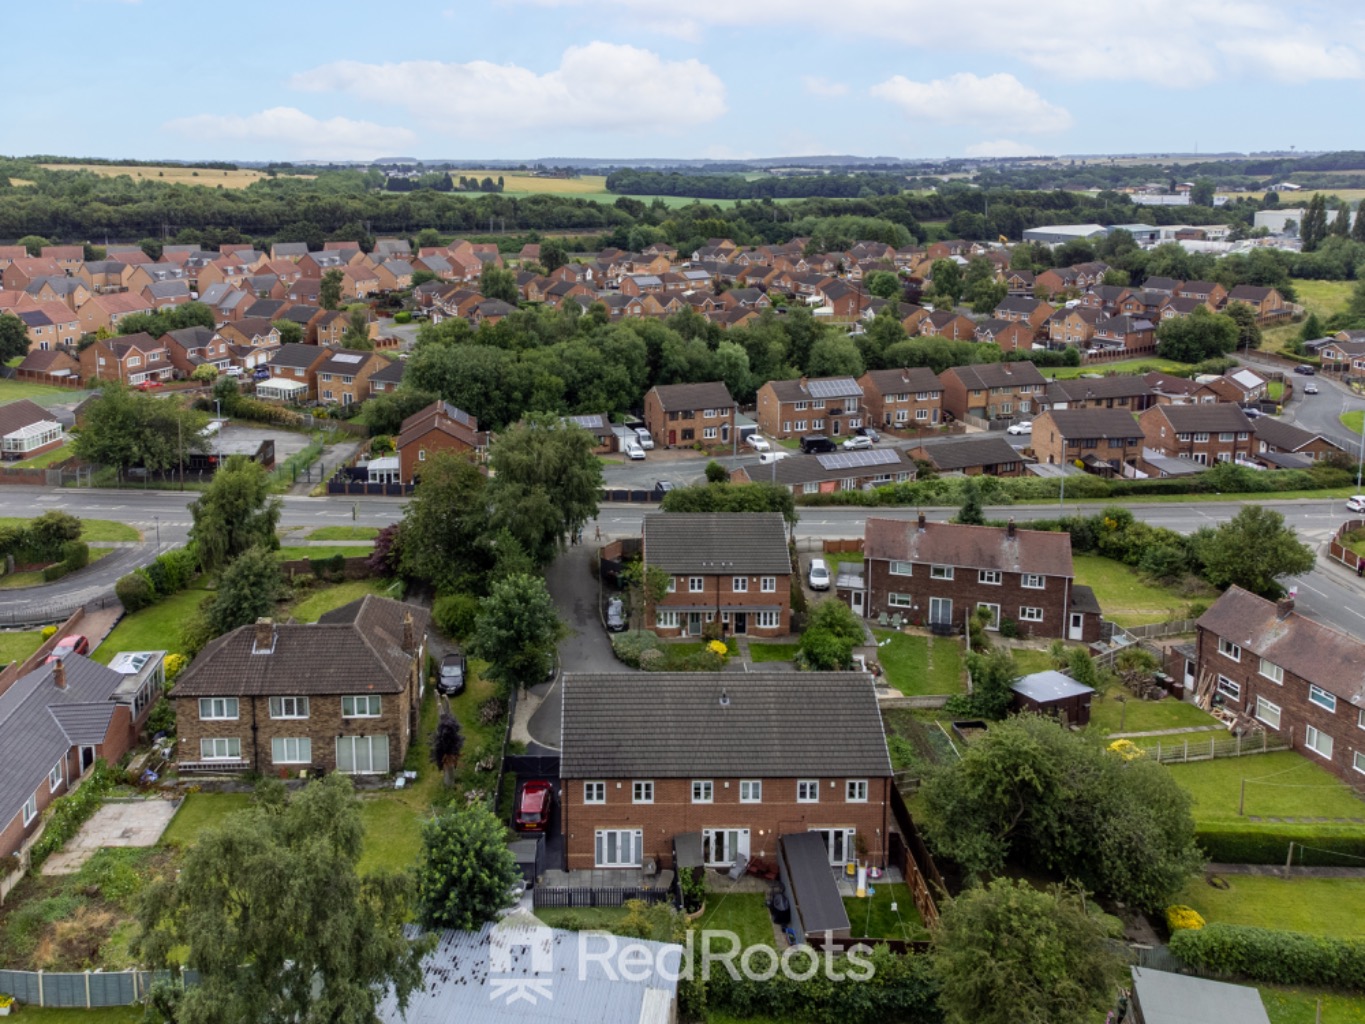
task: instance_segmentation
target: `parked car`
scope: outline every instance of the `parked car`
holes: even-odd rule
[[[466,684],[466,660],[464,654],[460,652],[454,652],[443,657],[439,665],[437,685],[438,692],[447,696],[454,696],[463,692]]]
[[[258,366],[253,372],[252,376],[253,380],[258,381],[269,380],[271,373],[267,366]]]
[[[1243,409],[1244,415],[1246,415],[1248,419],[1255,419],[1265,415],[1258,407],[1252,406]]]
[[[761,453],[759,457],[759,465],[768,465],[789,457],[790,453],[783,450],[776,450]]]
[[[153,390],[164,386],[162,381],[155,379],[147,379],[136,385],[136,389],[143,391]]]
[[[226,376],[237,378],[242,376],[244,371],[241,366],[228,366],[224,372]]]
[[[1358,512],[1365,512],[1365,495],[1354,495],[1347,500],[1346,507],[1347,511]]]
[[[769,452],[772,448],[770,442],[760,434],[752,433],[746,437],[745,442],[748,446],[759,452]]]
[[[661,498],[676,487],[675,481],[660,480],[655,482],[654,489],[655,494]]]
[[[833,441],[822,435],[807,435],[800,438],[800,450],[805,454],[834,452],[838,449]]]
[[[1315,371],[1313,367],[1303,364],[1295,365],[1293,372],[1300,375],[1311,376],[1315,375]]]
[[[633,429],[637,437],[639,446],[646,450],[652,450],[655,446],[654,441],[647,428],[642,427],[638,427]]]
[[[547,831],[553,803],[553,787],[550,782],[543,780],[530,780],[525,783],[516,804],[513,821],[514,828],[520,831]]]
[[[830,572],[823,558],[812,558],[808,572],[808,581],[812,590],[828,590],[831,582]]]
[[[88,655],[91,649],[90,641],[86,636],[78,634],[71,634],[61,638],[43,663],[47,664],[63,659],[70,654]]]
[[[1315,383],[1310,382],[1304,385],[1303,392],[1306,395],[1314,395],[1319,394],[1319,388]]]
[[[642,460],[646,459],[646,455],[644,449],[637,444],[628,444],[624,450],[628,458],[632,460]]]
[[[842,447],[849,450],[866,449],[873,447],[873,443],[872,439],[866,436],[852,436],[842,442]]]
[[[877,430],[871,427],[860,427],[855,429],[856,436],[863,436],[868,438],[875,443],[880,441],[880,436]]]
[[[1020,421],[1007,428],[1007,433],[1013,435],[1020,435],[1031,434],[1032,430],[1032,425],[1031,421]]]
[[[607,610],[607,629],[611,632],[622,632],[626,630],[627,626],[623,602],[619,597],[613,597],[608,601]]]

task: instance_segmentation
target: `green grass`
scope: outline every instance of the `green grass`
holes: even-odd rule
[[[860,552],[836,552],[823,555],[828,562],[832,563],[836,572],[846,565],[851,566],[862,567],[864,563],[864,554]]]
[[[875,891],[869,898],[845,897],[844,902],[851,926],[850,934],[855,937],[897,939],[907,941],[927,939],[928,934],[907,885],[903,883],[889,883],[878,881],[871,884]],[[892,902],[897,903],[897,911],[890,910]]]
[[[306,623],[315,622],[324,614],[369,594],[381,596],[392,596],[389,592],[391,584],[384,580],[369,578],[360,580],[331,584],[312,589],[288,609],[296,621]]]
[[[1259,990],[1271,1024],[1318,1024],[1317,1010],[1320,1000],[1321,1006],[1320,1024],[1365,1024],[1365,996],[1337,992],[1310,990],[1272,986],[1260,986]]]
[[[73,1009],[65,1008],[61,1009],[41,1008],[25,1005],[19,1019],[26,1022],[31,1020],[47,1024],[137,1024],[142,1021],[144,1012],[142,1006],[97,1008],[88,1010],[83,1008]]]
[[[879,644],[877,656],[889,684],[906,696],[964,693],[961,650],[956,641],[947,638],[912,635],[886,630],[872,630]]]
[[[328,526],[316,529],[307,534],[304,539],[312,541],[374,540],[380,532],[379,528],[360,526]]]
[[[662,644],[660,648],[664,655],[663,671],[689,671],[688,661],[703,652],[707,641],[670,641]],[[732,636],[725,641],[731,656],[735,655],[738,650],[737,642]]]
[[[1209,922],[1251,926],[1343,938],[1365,938],[1365,919],[1358,911],[1365,903],[1365,880],[1336,878],[1283,878],[1253,875],[1230,874],[1219,876],[1228,885],[1227,889],[1214,888],[1201,876],[1190,880],[1175,902],[1191,906]]]
[[[1365,818],[1365,803],[1344,783],[1305,756],[1292,750],[1268,754],[1227,758],[1168,766],[1176,781],[1194,797],[1193,812],[1197,822],[1245,822],[1237,814],[1242,780],[1247,779],[1245,814],[1265,817]]]
[[[706,899],[706,910],[698,922],[698,928],[705,929],[734,931],[740,938],[742,948],[760,945],[774,947],[774,935],[770,916],[764,901],[765,895],[758,893],[728,893],[708,892]]]
[[[1298,279],[1292,279],[1297,303],[1305,307],[1307,313],[1316,313],[1320,319],[1325,320],[1336,314],[1344,311],[1351,297],[1354,286],[1353,281],[1341,281]]]
[[[1267,397],[1272,400],[1278,402],[1282,400],[1285,388],[1285,383],[1278,381],[1269,381],[1267,384]]]
[[[1128,360],[1104,364],[1100,366],[1058,367],[1040,367],[1039,372],[1047,378],[1065,380],[1078,378],[1085,374],[1130,374],[1145,373],[1153,370],[1175,374],[1189,369],[1190,365],[1156,357]]]
[[[49,581],[44,580],[42,570],[33,570],[12,573],[0,578],[0,590],[5,590],[41,586]],[[89,553],[89,560],[88,564],[92,564],[100,559],[111,555],[115,549],[111,548],[90,548]]]
[[[72,453],[66,443],[49,451],[33,457],[9,464],[14,468],[27,469],[37,469],[46,468],[57,462],[70,458]]]
[[[37,631],[29,632],[0,632],[0,667],[14,661],[23,661],[35,652],[42,643],[41,633]]]
[[[593,931],[614,931],[624,918],[627,912],[625,907],[564,907],[548,908],[536,910],[534,915],[546,925],[553,928],[561,928],[570,927],[574,930]]]
[[[282,546],[277,552],[277,557],[282,560],[317,559],[329,558],[339,555],[346,557],[369,556],[373,551],[373,545],[330,545],[324,546],[316,545],[297,545],[295,546]]]
[[[250,795],[243,793],[215,793],[201,792],[187,795],[184,801],[159,841],[163,845],[183,848],[193,844],[204,829],[220,822],[224,816],[246,808],[250,803]]]
[[[1355,411],[1342,414],[1339,419],[1343,426],[1354,435],[1359,436],[1362,431],[1362,426],[1365,421],[1365,411]]]
[[[1050,654],[1046,651],[1016,648],[1011,653],[1018,672],[1021,676],[1049,670],[1054,667]]]
[[[1073,558],[1076,583],[1092,587],[1106,618],[1122,626],[1146,625],[1184,618],[1190,601],[1174,590],[1145,582],[1135,570],[1117,561],[1100,556],[1076,554]]]
[[[162,650],[175,651],[179,647],[181,626],[193,615],[198,606],[208,595],[208,591],[195,589],[178,593],[152,606],[124,616],[109,635],[92,653],[92,659],[106,665],[119,651]]]
[[[1195,705],[1169,697],[1158,701],[1141,700],[1131,697],[1125,701],[1116,700],[1113,695],[1102,699],[1092,700],[1089,730],[1103,736],[1118,732],[1130,733],[1189,727],[1219,725],[1216,719]],[[1180,737],[1172,737],[1172,743]]]
[[[82,391],[23,381],[0,378],[0,405],[22,399],[28,399],[42,405],[45,398],[51,404],[58,401],[70,401],[77,400],[83,395]]]
[[[109,520],[95,519],[81,519],[82,527],[80,539],[87,542],[135,542],[141,539],[139,531],[123,523]],[[29,517],[0,517],[0,527],[26,525],[32,521]]]
[[[750,643],[749,648],[751,661],[756,664],[771,662],[785,662],[793,660],[799,648],[799,643]]]

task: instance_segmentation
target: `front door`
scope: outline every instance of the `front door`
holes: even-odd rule
[[[80,749],[80,774],[82,775],[93,766],[96,756],[96,751],[94,746],[82,746]]]
[[[747,861],[749,854],[749,841],[750,833],[748,829],[713,829],[703,831],[703,861],[709,866],[729,866],[743,859]]]
[[[864,591],[855,589],[851,593],[851,608],[854,613],[860,617],[864,617]]]
[[[834,865],[842,865],[855,858],[855,843],[856,829],[851,829],[834,828],[832,829],[816,829],[825,845],[829,856],[829,864]]]
[[[733,612],[733,630],[735,634],[747,634],[747,612]]]
[[[676,444],[677,437],[677,433],[675,429],[670,429],[668,432],[668,444],[670,447]]]
[[[931,624],[952,624],[952,599],[937,597],[931,597],[929,603],[929,620]]]
[[[1069,617],[1069,624],[1068,639],[1075,640],[1083,640],[1084,613],[1072,612]]]
[[[702,614],[699,612],[690,612],[688,615],[688,631],[690,635],[696,636],[701,634],[702,626]]]

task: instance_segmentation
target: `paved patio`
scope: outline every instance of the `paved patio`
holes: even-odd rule
[[[178,809],[179,802],[163,799],[109,801],[99,808],[79,832],[62,850],[48,858],[43,865],[41,873],[51,875],[75,874],[98,849],[105,847],[149,847],[155,845]]]

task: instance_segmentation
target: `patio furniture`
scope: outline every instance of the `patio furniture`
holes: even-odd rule
[[[888,627],[888,614],[883,610],[878,617],[878,625],[882,627]]]
[[[897,630],[901,629],[902,625],[902,619],[900,613],[898,612],[892,616],[890,625],[892,629]]]

